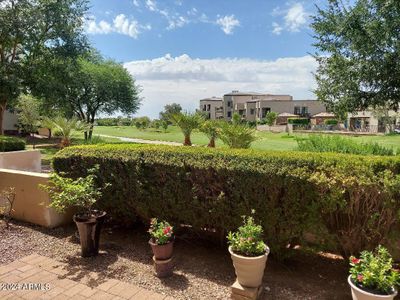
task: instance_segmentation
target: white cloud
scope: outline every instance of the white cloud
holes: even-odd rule
[[[145,3],[147,7],[150,11],[156,11],[158,10],[156,2],[152,0],[146,0],[146,3]]]
[[[112,24],[111,24],[106,21],[101,20],[98,24],[94,18],[86,22],[86,29],[87,33],[92,34],[108,34],[114,32],[125,35],[129,36],[136,39],[142,31],[147,30],[151,30],[151,25],[147,24],[148,25],[143,25],[139,24],[136,20],[132,19],[128,19],[124,14],[120,14],[115,17]]]
[[[221,17],[217,19],[216,24],[220,25],[222,31],[223,29],[224,33],[229,35],[232,34],[235,27],[240,26],[240,23],[238,19],[236,19],[234,15],[229,15],[231,16],[227,16]]]
[[[308,15],[305,10],[302,4],[300,3],[294,3],[289,9],[285,17],[285,22],[286,26],[290,31],[295,32],[299,31],[299,29],[307,23],[307,19]]]
[[[315,86],[315,82],[311,72],[315,71],[317,65],[314,59],[310,56],[294,58],[281,58],[273,61],[248,59],[194,59],[185,54],[177,57],[166,56],[149,60],[143,60],[126,63],[125,66],[133,76],[137,79],[137,83],[143,87],[142,95],[145,99],[138,115],[146,115],[156,118],[164,105],[173,102],[179,102],[186,110],[193,110],[197,108],[199,99],[212,96],[221,96],[225,93],[235,90],[264,92],[282,94],[291,94],[297,99],[310,99],[315,98],[311,91]]]
[[[286,9],[281,9],[280,7],[276,7],[272,12],[271,15],[276,17],[279,16],[283,16],[282,25],[277,22],[273,22],[272,25],[273,28],[272,31],[273,34],[279,35],[285,30],[291,32],[298,32],[307,25],[308,21],[309,14],[304,7],[302,3],[298,2],[292,4]]]
[[[133,2],[134,6],[139,7],[140,5],[139,1],[137,0],[133,0]]]
[[[272,25],[273,27],[273,31],[271,32],[277,35],[280,35],[283,30],[283,28],[277,23],[275,21]]]

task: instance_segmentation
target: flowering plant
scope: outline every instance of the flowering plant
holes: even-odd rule
[[[353,256],[350,257],[350,264],[351,266],[350,271],[352,282],[359,287],[366,290],[369,290],[376,294],[387,295],[393,293],[395,287],[399,285],[400,281],[400,277],[398,271],[392,268],[392,257],[386,248],[382,246],[378,246],[374,252],[366,251],[361,252],[360,259]]]
[[[243,216],[243,225],[239,227],[236,232],[229,232],[228,237],[227,235],[228,243],[232,247],[232,251],[240,255],[252,257],[261,255],[265,253],[267,248],[266,244],[262,241],[263,230],[261,226],[254,223],[254,217],[247,217]]]
[[[158,219],[157,218],[153,218],[150,223],[150,227],[148,231],[149,232],[154,243],[160,245],[166,244],[173,239],[173,228],[168,222],[164,221],[158,221]]]

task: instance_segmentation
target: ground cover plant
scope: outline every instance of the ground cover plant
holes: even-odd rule
[[[72,177],[84,177],[88,169],[97,164],[103,165],[96,176],[100,187],[109,182],[112,188],[106,190],[98,205],[121,221],[130,222],[137,217],[147,220],[154,216],[174,223],[191,225],[195,229],[209,229],[221,232],[238,228],[241,223],[241,217],[254,208],[273,254],[285,256],[289,248],[303,240],[304,233],[314,232],[319,244],[341,252],[345,257],[378,244],[387,242],[398,222],[397,217],[400,207],[398,201],[400,186],[400,157],[362,156],[332,153],[317,153],[241,150],[229,150],[193,147],[178,147],[139,145],[99,145],[101,146],[70,147],[56,154],[53,165],[56,172],[65,172]]]
[[[309,135],[308,138],[297,138],[298,148],[299,151],[322,152],[331,152],[344,153],[366,155],[386,155],[390,156],[396,154],[396,151],[392,147],[386,147],[382,146],[375,142],[375,143],[370,142],[366,143],[359,143],[349,138],[336,135]],[[400,153],[398,149],[397,152]]]

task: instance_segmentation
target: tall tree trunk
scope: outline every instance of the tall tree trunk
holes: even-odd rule
[[[184,142],[184,144],[182,145],[187,146],[192,146],[191,139],[190,140],[190,135],[185,135]]]
[[[84,138],[86,142],[88,139],[88,133],[86,130],[84,133]]]
[[[216,138],[212,137],[209,142],[208,147],[215,148],[215,139]]]
[[[4,133],[3,123],[4,121],[4,117],[6,106],[7,101],[4,99],[2,99],[0,105],[0,135],[3,135]]]

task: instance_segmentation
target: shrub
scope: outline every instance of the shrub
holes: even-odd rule
[[[338,120],[334,119],[326,119],[324,122],[325,125],[330,125],[334,126],[338,125]]]
[[[88,217],[92,216],[93,206],[102,195],[101,189],[96,186],[95,181],[96,175],[93,174],[97,167],[89,170],[89,174],[87,176],[74,179],[66,177],[56,174],[52,174],[49,180],[50,185],[39,185],[40,188],[48,193],[52,201],[49,206],[53,208],[60,213],[64,213],[68,208],[73,207],[78,208],[80,213]]]
[[[307,118],[288,118],[288,124],[299,125],[308,125],[310,122],[311,121]]]
[[[157,218],[152,218],[151,220],[149,232],[152,240],[153,240],[153,242],[159,245],[163,245],[166,244],[173,239],[173,228],[168,222],[164,221],[160,221],[159,222]]]
[[[209,229],[222,232],[237,229],[241,224],[241,217],[254,208],[256,212],[254,216],[260,223],[273,254],[285,256],[289,246],[301,242],[305,232],[315,233],[322,245],[331,246],[330,250],[338,250],[347,256],[387,241],[398,224],[397,217],[400,211],[400,178],[400,157],[361,156],[330,153],[277,152],[187,147],[172,147],[156,145],[97,145],[70,147],[57,153],[52,164],[56,172],[66,172],[73,178],[86,176],[88,170],[98,163],[102,166],[97,175],[97,185],[102,186],[107,183],[112,185],[103,192],[99,206],[121,222],[130,222],[136,215],[146,221],[154,216],[178,224],[187,224],[198,230]]]
[[[26,143],[25,142],[23,139],[13,137],[3,136],[0,135],[0,152],[4,152],[15,151],[25,150]]]
[[[366,289],[380,295],[388,295],[393,293],[395,288],[400,284],[400,277],[398,271],[393,270],[393,261],[391,256],[387,249],[382,246],[378,246],[374,253],[369,251],[363,251],[359,259],[354,257],[350,257],[350,266],[351,264],[350,272],[353,283],[363,289]]]
[[[142,130],[143,130],[149,127],[151,122],[150,118],[146,116],[142,117],[136,118],[133,120],[133,123],[137,129]]]
[[[263,123],[268,125],[271,126],[275,125],[278,115],[278,113],[274,112],[268,112],[263,120]]]
[[[253,217],[247,217],[243,216],[243,225],[239,227],[236,232],[229,232],[227,237],[228,241],[228,244],[232,247],[232,251],[240,255],[251,257],[263,255],[266,251],[266,245],[262,239],[263,233],[263,229],[261,225],[255,224]]]
[[[297,139],[298,146],[297,150],[301,151],[318,152],[331,152],[344,153],[364,155],[380,155],[391,156],[396,154],[392,148],[387,148],[376,143],[358,143],[354,140],[336,135],[309,135],[308,138]]]

